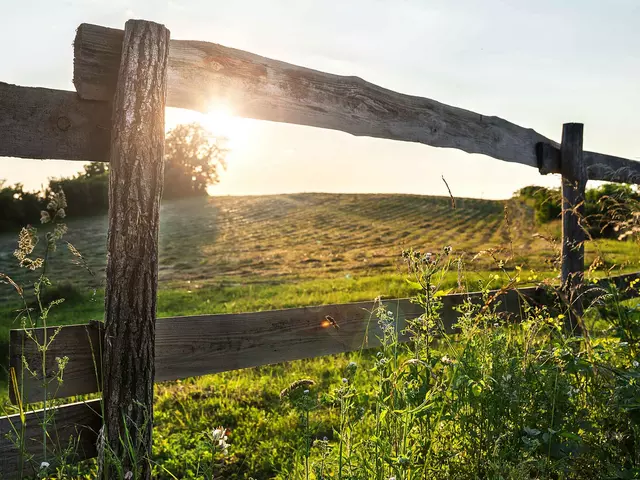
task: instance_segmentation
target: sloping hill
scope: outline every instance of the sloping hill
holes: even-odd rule
[[[505,247],[507,256],[513,253],[522,261],[540,267],[553,251],[542,241],[532,239],[531,211],[518,202],[469,199],[456,199],[455,209],[447,197],[387,194],[312,194],[197,198],[164,203],[161,212],[160,284],[193,280],[225,280],[244,283],[335,276],[376,274],[401,269],[400,253],[405,247],[434,251],[451,244],[456,252],[465,252],[468,269],[490,268],[492,261],[487,258],[470,261],[481,249]],[[59,281],[87,281],[99,287],[104,275],[107,221],[105,216],[69,220],[68,240],[81,251],[97,274],[95,279],[86,278],[68,264],[72,257],[62,249],[54,253],[51,275]],[[0,271],[15,275],[15,260],[11,254],[15,246],[15,234],[0,237]],[[505,205],[510,213],[505,217]]]

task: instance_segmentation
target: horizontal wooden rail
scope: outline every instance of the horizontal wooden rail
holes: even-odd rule
[[[230,105],[237,116],[338,130],[358,136],[366,136],[421,143],[432,146],[452,148],[534,167],[546,166],[546,172],[559,173],[559,156],[552,155],[544,160],[536,150],[538,144],[548,145],[557,151],[558,144],[531,129],[522,127],[498,117],[482,115],[425,98],[397,93],[355,77],[334,75],[294,65],[216,44],[198,41],[170,40],[167,106],[184,108],[206,112],[214,105]],[[115,89],[124,31],[83,23],[77,30],[74,47],[74,84],[82,99],[111,101]],[[584,157],[590,179],[637,183],[640,176],[640,162],[586,151]]]
[[[621,183],[640,184],[640,162],[614,156],[592,152],[583,151],[583,160],[587,173],[588,179],[614,182]],[[560,166],[560,149],[551,143],[540,143],[537,147],[537,151],[539,163],[539,170],[541,174],[556,173],[561,173]]]
[[[102,102],[81,100],[77,93],[73,92],[39,88],[23,87],[0,82],[0,156],[40,159],[57,159],[91,161],[107,161],[110,138],[110,121],[111,113],[110,102]]]
[[[97,436],[102,424],[100,399],[61,406],[47,411],[47,461],[55,467],[55,458],[64,456],[69,464],[97,456],[96,445]],[[46,460],[43,453],[43,435],[41,426],[44,418],[44,410],[37,410],[26,414],[24,438],[24,464],[21,458],[20,451],[16,446],[17,432],[21,432],[22,422],[19,414],[0,418],[0,470],[2,479],[21,478],[26,475],[30,476],[37,472],[41,462]],[[26,469],[20,474],[20,467],[23,463]]]
[[[374,302],[361,302],[248,313],[159,318],[156,324],[156,381],[164,381],[357,350],[361,347],[378,347],[381,333],[377,321],[370,313],[375,306]],[[89,324],[62,327],[47,353],[46,366],[49,398],[64,397],[99,392],[102,322],[93,322]],[[36,344],[21,330],[11,330],[10,365],[20,370],[23,355],[32,370],[41,372],[41,357]],[[482,293],[446,295],[443,299],[442,320],[449,332],[458,317],[456,308],[466,300],[481,302]],[[386,308],[395,314],[400,330],[406,325],[406,321],[422,314],[423,310],[408,299],[393,299],[383,301]],[[500,298],[503,311],[519,314],[521,305],[520,295],[541,302],[544,291],[532,287],[517,291],[511,290]],[[25,375],[22,397],[26,401],[41,401],[44,395],[43,379]],[[61,385],[56,381],[57,357],[69,357]],[[41,344],[44,329],[40,328],[32,331]],[[333,318],[337,323],[337,328],[330,325],[326,318]],[[49,337],[56,331],[57,327],[51,327],[46,331]]]
[[[523,128],[497,117],[482,115],[425,98],[401,94],[367,82],[359,78],[334,75],[294,65],[211,43],[196,41],[170,40],[167,106],[184,108],[206,112],[215,104],[230,105],[237,116],[339,130],[355,135],[418,142],[438,147],[457,148],[470,153],[481,153],[503,160],[537,166],[535,143],[548,140],[533,130]],[[74,46],[74,83],[80,97],[93,100],[111,100],[115,88],[124,31],[83,23],[77,30]]]
[[[375,302],[360,302],[247,313],[158,318],[156,326],[156,381],[164,381],[345,352],[378,346],[381,333],[377,321],[370,313],[375,306]],[[47,388],[49,399],[99,392],[102,322],[91,322],[91,324],[62,326],[46,355]],[[41,372],[41,358],[36,343],[28,337],[24,330],[10,330],[10,366],[20,370],[23,356],[33,371]],[[519,317],[523,299],[538,304],[553,304],[550,292],[540,288],[528,287],[517,290],[508,290],[495,298],[500,302],[498,310]],[[450,332],[459,315],[457,309],[464,301],[483,302],[483,293],[453,294],[442,297],[443,305],[441,316],[445,328]],[[401,330],[408,320],[417,317],[424,312],[408,299],[390,299],[383,302],[387,309],[394,312]],[[36,402],[44,399],[43,379],[24,374],[22,398],[26,402]],[[599,284],[614,283],[623,291],[634,280],[640,277],[640,272],[603,279]],[[57,357],[69,357],[64,371],[62,385],[56,381]],[[30,332],[42,343],[44,329],[38,328]],[[330,326],[327,322],[328,316],[337,322],[338,328]],[[59,327],[49,327],[47,331],[49,338]],[[16,397],[11,390],[12,401]]]

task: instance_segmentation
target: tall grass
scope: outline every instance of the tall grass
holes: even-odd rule
[[[619,301],[615,291],[602,291],[587,314],[591,321],[591,341],[566,331],[564,319],[569,307],[561,304],[548,308],[522,303],[522,322],[516,323],[498,313],[488,293],[482,305],[467,303],[461,307],[457,334],[448,334],[439,320],[440,282],[452,264],[448,251],[437,255],[412,252],[405,254],[412,276],[423,288],[414,300],[424,306],[424,314],[407,326],[412,336],[412,343],[398,343],[398,321],[381,305],[373,312],[383,332],[382,345],[373,365],[362,364],[376,374],[373,383],[366,374],[361,382],[355,364],[347,365],[342,382],[328,393],[318,392],[315,385],[293,386],[286,391],[293,407],[305,412],[333,409],[338,420],[329,438],[317,437],[311,452],[304,446],[302,466],[295,465],[283,476],[287,478],[343,479],[508,478],[636,478],[640,475],[640,382],[638,347],[640,311]],[[302,438],[313,436],[312,420],[305,416],[300,425]],[[311,408],[301,399],[320,398]]]

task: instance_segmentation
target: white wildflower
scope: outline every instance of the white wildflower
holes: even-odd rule
[[[124,476],[124,479],[127,480],[131,480],[133,477],[133,472],[131,471],[127,471]]]
[[[217,444],[218,449],[225,455],[229,454],[228,453],[228,447],[226,431],[225,427],[217,427],[211,434],[211,439],[213,444]]]
[[[43,461],[44,462],[41,462],[40,467],[41,471],[43,469],[48,469],[50,467],[50,463],[45,461]]]

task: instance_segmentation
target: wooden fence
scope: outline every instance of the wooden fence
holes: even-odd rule
[[[73,460],[95,457],[98,430],[105,424],[117,430],[122,407],[133,399],[122,395],[123,387],[131,387],[135,399],[151,407],[153,381],[167,380],[375,347],[380,333],[376,321],[371,321],[372,302],[332,305],[250,313],[154,319],[157,281],[157,216],[163,178],[161,145],[164,140],[164,104],[201,111],[217,99],[232,105],[237,116],[334,129],[357,135],[416,142],[481,154],[538,168],[542,174],[561,173],[563,181],[563,261],[561,290],[534,288],[494,292],[501,311],[517,321],[524,303],[551,304],[558,292],[570,296],[581,286],[584,267],[584,237],[579,224],[587,179],[631,183],[640,183],[640,162],[582,150],[582,124],[565,124],[561,144],[498,117],[486,116],[424,98],[397,93],[359,79],[328,74],[206,42],[169,40],[169,31],[157,24],[131,20],[122,31],[83,23],[78,29],[74,46],[74,92],[0,84],[0,156],[26,158],[111,161],[109,231],[105,324],[100,322],[62,327],[48,351],[45,378],[24,378],[22,402],[43,400],[42,384],[56,374],[55,356],[69,356],[61,387],[47,394],[51,399],[100,392],[104,399],[76,403],[48,410],[54,421],[49,444],[60,447],[73,435],[80,436]],[[0,418],[0,477],[16,476],[21,456],[10,439],[11,425],[23,422],[18,415]],[[22,329],[11,333],[11,368],[20,369],[24,357],[33,369],[40,371],[41,355]],[[26,449],[37,463],[42,457],[40,422],[44,411],[26,413]],[[481,293],[445,295],[442,315],[445,326],[451,330],[458,314],[454,308],[466,300],[480,302]],[[394,312],[401,326],[423,312],[407,299],[384,300],[385,307]],[[613,283],[634,297],[638,291],[626,289],[639,273],[604,279],[599,286]],[[34,329],[36,338],[50,337],[54,330]],[[125,372],[130,383],[114,385]],[[142,353],[132,365],[131,349]],[[334,328],[326,318],[335,318],[341,328]],[[132,335],[132,325],[145,334]]]

